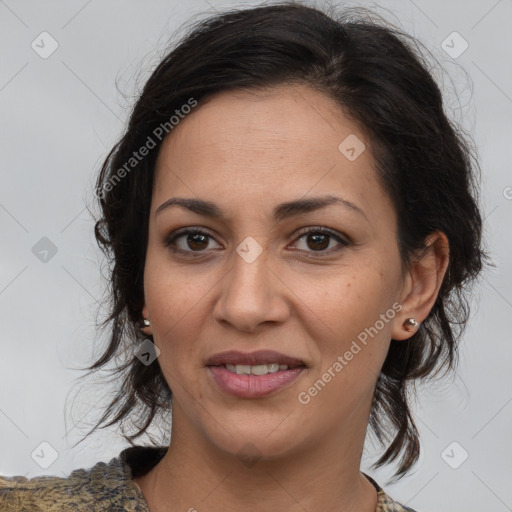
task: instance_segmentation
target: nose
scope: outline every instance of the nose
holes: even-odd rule
[[[214,306],[213,315],[216,321],[222,324],[231,326],[240,331],[249,332],[254,332],[263,324],[279,324],[285,322],[290,316],[289,305],[286,299],[286,286],[267,265],[267,259],[265,254],[261,254],[255,261],[249,263],[236,254],[234,258],[234,263],[232,268],[220,283],[221,288],[219,296]]]

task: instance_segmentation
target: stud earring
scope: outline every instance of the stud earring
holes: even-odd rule
[[[413,318],[408,318],[404,321],[403,326],[407,331],[411,331],[415,328],[419,326],[419,323]]]
[[[150,322],[149,319],[144,318],[143,322],[144,326],[150,326]]]

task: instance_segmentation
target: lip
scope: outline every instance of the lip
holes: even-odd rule
[[[305,363],[299,359],[271,350],[260,350],[249,353],[245,353],[238,351],[228,351],[215,354],[207,360],[206,365],[209,373],[220,390],[230,395],[245,398],[256,398],[266,396],[277,392],[291,385],[306,369]],[[239,365],[248,365],[273,364],[271,363],[287,365],[289,369],[263,375],[240,375],[227,370],[224,365],[228,364]]]
[[[300,366],[293,368],[263,375],[241,375],[232,372],[221,366],[208,366],[207,368],[214,381],[221,390],[227,394],[243,398],[257,398],[266,396],[277,392],[289,386],[300,377],[301,374],[306,370],[306,366]]]
[[[304,362],[296,358],[291,357],[272,350],[259,350],[249,353],[245,353],[238,351],[227,351],[216,354],[212,356],[206,361],[206,365],[211,367],[225,365],[225,364],[256,365],[269,363],[286,364],[291,369],[300,366],[306,366]]]

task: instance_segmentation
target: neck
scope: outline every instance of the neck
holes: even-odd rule
[[[250,449],[244,457],[224,453],[205,441],[203,436],[192,436],[188,430],[179,427],[179,421],[173,421],[171,443],[165,456],[150,472],[135,480],[141,488],[151,512],[197,511],[206,510],[210,512],[233,512],[246,509],[256,512],[275,510],[295,512],[328,510],[350,512],[376,512],[377,492],[371,483],[360,473],[359,468],[364,439],[346,432],[337,439],[326,439],[321,445],[302,446],[293,453],[274,459],[251,457]],[[179,434],[187,431],[186,437]]]

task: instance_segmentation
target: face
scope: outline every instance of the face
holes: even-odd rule
[[[251,443],[260,455],[270,457],[353,436],[364,438],[375,383],[389,347],[403,289],[403,276],[397,241],[397,221],[393,205],[378,181],[369,142],[356,124],[349,120],[331,99],[304,86],[282,86],[266,92],[224,92],[198,107],[175,127],[160,149],[155,174],[144,281],[145,301],[144,316],[149,317],[155,343],[161,351],[158,361],[173,393],[173,429],[226,453],[237,453]],[[280,354],[268,362],[275,364],[286,356],[295,360],[287,370],[268,365],[269,375],[238,375],[226,368],[220,355],[215,369],[208,365],[212,357],[229,350],[246,356],[258,351],[274,351]],[[251,374],[263,361],[255,359]]]

